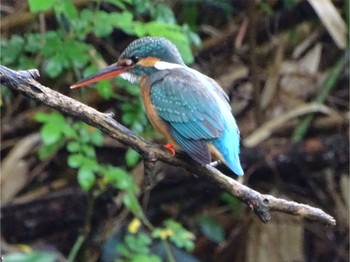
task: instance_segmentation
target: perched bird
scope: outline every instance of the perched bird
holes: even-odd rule
[[[175,45],[166,39],[159,37],[144,37],[132,42],[123,52],[118,61],[97,73],[86,78],[70,87],[75,88],[119,75],[131,82],[139,82],[146,113],[152,125],[166,137],[170,145],[179,146],[191,157],[200,164],[205,165],[211,163],[211,154],[223,162],[236,174],[242,176],[243,172],[239,158],[239,145],[240,141],[239,132],[236,122],[231,112],[231,108],[226,94],[218,84],[211,78],[185,65]]]

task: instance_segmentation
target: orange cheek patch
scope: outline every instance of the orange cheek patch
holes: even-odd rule
[[[152,57],[149,57],[145,58],[139,61],[137,64],[145,67],[153,67],[155,64],[156,63],[159,61],[160,61],[160,59]]]

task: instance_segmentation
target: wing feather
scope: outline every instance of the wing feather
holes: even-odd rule
[[[151,100],[160,118],[168,123],[170,127],[170,133],[177,143],[193,158],[201,163],[210,163],[210,155],[207,142],[219,137],[224,132],[224,123],[220,114],[220,106],[211,92],[216,88],[211,85],[210,81],[203,81],[196,75],[182,68],[171,70],[171,74],[163,74],[161,78],[151,84]]]

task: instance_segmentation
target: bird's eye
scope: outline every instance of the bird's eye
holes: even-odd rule
[[[134,64],[135,64],[140,60],[138,56],[131,56],[130,59],[133,63]]]

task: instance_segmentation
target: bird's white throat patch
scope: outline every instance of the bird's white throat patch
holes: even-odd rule
[[[119,76],[126,80],[132,83],[139,83],[141,79],[141,77],[136,75],[129,72],[127,72],[122,74]]]
[[[161,61],[157,61],[154,65],[155,68],[159,70],[165,70],[178,68],[182,68],[183,66],[183,65],[172,63]]]

